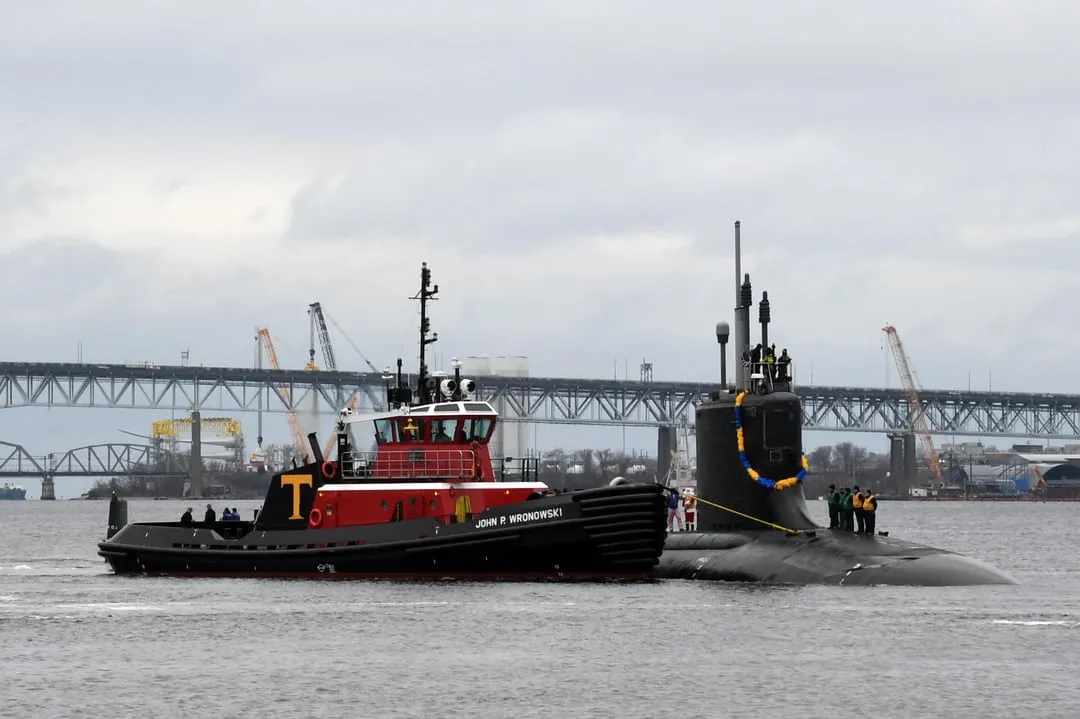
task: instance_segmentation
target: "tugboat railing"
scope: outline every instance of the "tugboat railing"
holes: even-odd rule
[[[539,455],[529,457],[498,457],[492,458],[492,462],[496,481],[509,482],[539,481],[540,461]]]
[[[352,451],[341,476],[346,479],[409,479],[438,481],[451,480],[478,480],[477,464],[478,456],[474,451],[465,449],[438,449],[414,447],[397,448],[385,448],[380,451]],[[496,457],[491,460],[495,481],[539,481],[540,457]]]
[[[379,451],[350,451],[351,468],[342,473],[345,478],[370,479],[407,479],[430,480],[468,479],[477,477],[477,454],[469,449],[433,449],[429,447],[404,447],[400,448],[384,448]]]

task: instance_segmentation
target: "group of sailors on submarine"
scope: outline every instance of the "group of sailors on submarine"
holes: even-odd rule
[[[827,498],[830,521],[829,528],[869,535],[875,535],[877,499],[869,489],[861,491],[857,484],[852,488],[844,487],[838,490],[834,484],[830,484]]]

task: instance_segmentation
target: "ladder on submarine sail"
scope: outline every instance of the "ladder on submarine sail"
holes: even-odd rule
[[[670,453],[670,463],[662,482],[663,485],[676,490],[681,498],[679,510],[679,522],[675,523],[673,531],[696,531],[696,502],[694,498],[696,493],[695,469],[691,454],[692,449],[695,445],[690,442],[693,432],[685,417],[680,420],[676,430],[676,447]]]

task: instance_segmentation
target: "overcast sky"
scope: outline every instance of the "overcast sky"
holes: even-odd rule
[[[433,317],[441,355],[528,355],[534,375],[602,377],[647,358],[658,379],[712,379],[718,370],[713,324],[730,317],[733,301],[732,224],[744,222],[744,268],[773,301],[772,337],[794,355],[800,380],[817,384],[884,385],[883,324],[897,325],[924,386],[986,388],[1045,391],[1076,392],[1075,372],[1051,367],[1080,353],[1075,324],[1075,268],[1080,255],[1080,54],[1075,41],[1080,4],[992,1],[906,3],[830,2],[414,2],[37,2],[5,9],[0,33],[0,360],[74,360],[79,339],[86,361],[176,363],[185,348],[195,364],[251,364],[253,327],[269,325],[285,364],[301,367],[307,345],[307,304],[317,298],[378,367],[415,354],[415,289],[420,261],[428,261],[443,292]],[[15,409],[20,419],[0,417],[4,438],[38,446],[25,421],[42,416]],[[63,409],[47,416],[66,432],[88,416]],[[363,361],[338,337],[340,363],[360,369]]]

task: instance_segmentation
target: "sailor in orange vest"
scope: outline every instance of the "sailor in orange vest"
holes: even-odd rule
[[[852,504],[854,512],[854,516],[857,524],[856,533],[864,533],[865,527],[863,509],[863,504],[864,496],[857,485],[852,488],[854,489]]]
[[[862,507],[865,529],[865,534],[873,536],[875,534],[876,522],[876,513],[877,501],[870,490],[867,490],[865,498],[863,500]]]

